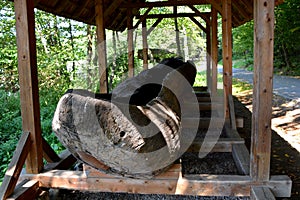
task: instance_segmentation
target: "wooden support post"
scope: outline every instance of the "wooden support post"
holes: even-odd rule
[[[17,35],[18,59],[19,80],[20,88],[20,95],[23,132],[30,132],[32,143],[26,162],[26,169],[27,173],[39,173],[43,168],[43,158],[42,141],[40,119],[40,106],[39,101],[38,78],[37,70],[36,49],[35,27],[34,10],[34,0],[15,0],[16,27]]]
[[[207,86],[209,90],[210,92],[211,90],[211,78],[212,80],[211,71],[211,31],[209,23],[206,23],[206,65],[207,63],[206,78]]]
[[[271,147],[271,124],[272,112],[273,68],[273,59],[274,25],[274,0],[268,0],[262,1],[258,0],[254,0],[254,76],[253,99],[252,129],[251,154],[250,176],[251,176],[253,180],[260,182],[269,180]]]
[[[177,49],[177,53],[176,51],[177,56],[182,56],[181,52],[180,43],[180,38],[178,24],[177,17],[175,17],[174,20],[175,25],[176,39]],[[175,15],[177,14],[177,6],[174,6],[173,9],[174,16]]]
[[[148,69],[148,50],[147,35],[147,27],[146,18],[142,23],[142,32],[143,48],[143,68],[144,70]]]
[[[128,75],[129,77],[133,77],[134,75],[134,52],[133,35],[133,22],[132,9],[128,8],[127,11],[127,33],[128,51]]]
[[[218,16],[217,10],[213,7],[212,8],[211,28],[212,46],[211,50],[212,68],[212,79],[211,88],[211,92],[213,96],[216,96],[217,92],[217,85],[218,79],[217,81],[218,72],[218,68],[217,70],[218,64],[218,38],[217,34],[218,24],[217,20]]]
[[[95,10],[96,16],[95,16],[97,31],[97,42],[98,60],[99,68],[100,86],[100,93],[108,93],[107,69],[107,65],[106,46],[105,25],[104,16],[104,4],[103,0],[96,0],[95,3]]]
[[[231,10],[232,4],[231,0],[224,0],[222,6],[223,11],[222,16],[222,34],[223,54],[223,78],[224,94],[224,98],[225,114],[226,118],[229,118],[229,110],[228,99],[228,95],[232,94],[232,14]]]

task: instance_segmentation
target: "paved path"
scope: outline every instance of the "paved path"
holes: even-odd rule
[[[295,100],[300,101],[300,79],[292,78],[291,77],[274,75],[273,82],[273,90],[275,94],[279,95],[291,100]],[[253,72],[248,70],[240,69],[233,68],[233,77],[249,83],[252,84],[253,82]],[[219,68],[219,72],[223,71]]]

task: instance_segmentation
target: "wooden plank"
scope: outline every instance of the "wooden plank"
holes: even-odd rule
[[[222,49],[223,59],[223,77],[224,99],[224,107],[225,105],[224,111],[226,118],[229,118],[229,114],[228,96],[233,93],[232,92],[232,11],[231,7],[232,3],[231,0],[224,0],[222,6],[223,11],[222,16],[222,43],[223,51]]]
[[[273,51],[274,29],[274,0],[268,0],[264,1],[254,0],[254,30],[254,76],[253,99],[252,129],[251,152],[250,160],[251,158],[250,174],[253,179],[257,181],[268,181],[270,173],[271,140],[272,131],[271,130],[272,106],[272,96],[273,84],[272,80],[273,76]]]
[[[200,112],[203,111],[208,111],[213,109],[217,110],[215,109],[221,109],[223,108],[222,104],[217,102],[213,103],[213,107],[212,108],[212,103],[210,102],[204,102],[194,103],[190,103],[186,102],[188,103],[182,105],[182,109],[188,111],[192,111],[197,107],[198,107]]]
[[[186,17],[203,17],[203,18],[211,16],[209,12],[204,12],[206,13],[201,13],[201,15],[196,13],[185,13],[169,14],[150,14],[146,16],[146,19],[164,18],[169,18]],[[141,18],[143,16],[136,16],[137,19]]]
[[[206,37],[206,70],[207,68],[206,73],[206,80],[207,86],[210,92],[211,90],[211,60],[210,54],[211,52],[211,33],[210,24],[208,23],[206,23],[206,30],[207,28]]]
[[[183,54],[181,50],[180,39],[180,35],[178,23],[178,19],[176,16],[174,19],[175,32],[176,36],[175,34],[176,42],[176,53],[177,57],[182,57],[183,55],[181,54]],[[178,12],[177,6],[173,6],[173,14],[177,16]]]
[[[186,117],[182,118],[182,123],[183,128],[208,128],[211,122],[211,119],[209,118],[205,118],[189,117]],[[220,118],[218,119],[214,119],[214,125],[216,125],[218,127],[223,127],[224,123],[224,119]]]
[[[204,128],[208,128],[209,125],[211,120],[210,118],[199,118],[201,119],[194,117],[183,117],[182,120],[182,124],[184,127],[185,128],[197,128],[195,127]],[[216,119],[213,119],[216,126],[217,125],[218,127],[222,127],[220,126],[224,125],[224,119],[220,118]],[[242,118],[238,118],[240,119],[236,121],[238,129],[243,127],[243,120]]]
[[[276,200],[275,196],[272,194],[271,190],[267,187],[257,187],[253,186],[255,187],[251,187],[250,199],[253,200]]]
[[[128,8],[127,11],[127,33],[128,51],[128,75],[129,77],[133,77],[134,75],[134,52],[133,35],[133,31],[134,33],[133,26],[133,18],[132,9]]]
[[[218,20],[217,22],[218,15],[217,10],[213,7],[212,6],[211,17],[211,31],[212,39],[211,37],[212,46],[211,50],[212,68],[212,77],[211,90],[211,94],[214,96],[218,95],[217,94],[217,88],[218,78],[217,80],[218,72],[218,35],[217,37],[218,31]]]
[[[0,199],[5,199],[12,194],[14,190],[21,172],[27,156],[30,151],[31,143],[32,145],[31,138],[31,134],[28,132],[24,132],[21,137],[17,145],[17,147],[15,151],[11,161],[5,174],[3,182],[0,189]]]
[[[36,49],[35,27],[34,10],[34,0],[15,0],[16,27],[17,35],[18,61],[19,82],[20,88],[20,97],[22,120],[22,126],[23,132],[30,132],[32,141],[31,147],[26,162],[26,169],[28,173],[37,173],[42,170],[43,166],[42,143],[40,119],[40,111],[39,98],[37,70]]]
[[[142,32],[143,48],[143,68],[144,70],[148,69],[148,49],[147,34],[147,25],[146,21],[147,23],[146,18],[142,23]]]
[[[97,41],[98,61],[99,67],[100,87],[100,93],[108,93],[108,83],[107,64],[106,45],[105,25],[104,12],[104,0],[95,0],[95,10],[96,16],[95,16],[97,35]]]
[[[157,178],[149,179],[134,179],[130,178],[109,176],[89,177],[87,173],[80,171],[53,170],[44,173],[36,174],[25,174],[24,178],[35,180],[40,180],[40,187],[72,189],[70,190],[85,190],[97,192],[120,192],[146,194],[169,194],[188,195],[211,196],[249,196],[251,186],[261,186],[266,185],[271,188],[273,193],[280,195],[277,197],[286,197],[290,195],[291,183],[287,176],[275,176],[270,179],[270,182],[263,183],[253,182],[249,176],[231,175],[207,175],[203,174],[197,175],[187,175],[181,176],[177,179],[155,179]]]
[[[24,181],[17,185],[17,186],[12,195],[7,198],[6,200],[21,200],[36,199],[37,195],[38,197],[39,189],[39,182],[36,180],[24,180]]]
[[[232,147],[232,155],[234,160],[236,164],[236,166],[240,174],[249,175],[250,171],[250,155],[248,150],[245,145],[246,144],[233,144]]]
[[[45,164],[45,170],[61,169],[62,170],[69,169],[77,160],[68,150],[64,150],[59,156],[60,160],[56,162],[50,163],[49,162],[46,166]]]
[[[244,140],[242,138],[238,139],[224,138],[219,138],[217,142],[214,140],[205,140],[206,143],[212,143],[207,145],[210,147],[213,146],[213,149],[209,149],[208,152],[232,152],[234,144],[235,145],[240,145],[244,144]],[[187,151],[190,152],[199,152],[200,149],[203,143],[203,140],[199,141],[194,141],[191,145]],[[205,148],[200,151],[205,152]],[[249,166],[249,163],[248,164]]]
[[[272,192],[275,196],[276,197],[290,197],[291,195],[292,186],[292,182],[290,178],[286,175],[278,175],[274,176],[271,176],[269,181],[266,185],[270,188]]]
[[[42,136],[43,155],[43,156],[49,164],[49,162],[57,162],[61,159],[60,158],[48,143]]]
[[[173,179],[177,180],[181,174],[182,169],[181,168],[181,164],[173,164],[168,170],[156,176],[155,175],[155,179],[173,180]],[[89,177],[97,177],[116,178],[125,178],[122,176],[117,174],[113,175],[111,174],[107,174],[96,169],[85,164],[83,166],[83,170],[87,175]]]
[[[177,193],[182,194],[188,192],[193,191],[194,195],[207,196],[250,196],[250,190],[251,180],[249,176],[229,175],[213,175],[205,174],[195,175],[185,174],[182,180],[178,180]]]
[[[139,2],[131,3],[131,4],[126,2],[119,6],[121,7],[124,8],[140,8],[157,7],[163,7],[178,6],[195,5],[202,5],[209,4],[210,2],[206,0],[191,0],[187,1],[166,1],[148,2]]]
[[[237,130],[236,119],[234,105],[233,98],[231,94],[229,94],[228,97],[229,108],[230,116],[230,121],[231,127],[233,130]]]
[[[198,96],[197,98],[198,102],[210,102],[212,99],[214,104],[215,103],[218,104],[223,103],[223,99],[222,97],[218,97],[216,96],[212,98],[211,97],[207,97],[203,96],[202,98],[202,96]]]

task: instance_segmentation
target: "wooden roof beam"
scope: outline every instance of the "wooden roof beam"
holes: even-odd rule
[[[147,32],[147,36],[153,31],[155,27],[157,27],[158,24],[162,21],[163,17],[159,17],[156,21],[149,29]]]
[[[120,7],[125,8],[140,8],[157,7],[165,7],[178,6],[195,5],[204,5],[208,4],[213,3],[213,1],[211,2],[208,0],[191,0],[189,1],[168,1],[150,2],[142,2],[134,3],[130,4],[126,3],[121,4]]]
[[[210,25],[210,15],[202,15],[202,13],[196,8],[192,5],[187,6],[193,11],[196,13],[194,14],[198,14],[206,23]]]
[[[222,10],[222,5],[221,7],[222,3],[220,0],[206,0],[207,4],[211,4],[221,15],[223,11]]]
[[[190,17],[191,20],[202,30],[207,34],[208,32],[208,28],[203,26],[202,24],[193,17]]]
[[[154,7],[149,7],[145,13],[143,13],[145,14],[141,16],[138,21],[134,26],[133,28],[136,29],[138,27],[141,22],[145,21],[149,13],[152,9]]]
[[[209,15],[210,17],[210,13],[208,12],[204,12],[206,13],[195,14],[197,13],[182,13],[172,14],[174,13],[170,14],[151,14],[146,17],[147,19],[160,18],[168,18],[185,17],[199,17],[208,18]],[[140,16],[135,17],[138,19],[139,19],[142,17]]]
[[[104,15],[104,19],[105,19],[111,15],[119,6],[120,8],[121,3],[122,5],[123,0],[114,0],[109,6],[109,7],[105,9]]]

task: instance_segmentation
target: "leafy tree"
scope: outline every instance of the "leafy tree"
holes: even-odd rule
[[[282,72],[288,74],[300,73],[298,67],[300,63],[300,56],[299,58],[300,50],[300,7],[299,0],[287,0],[282,4],[275,8],[275,14],[276,18],[275,25],[275,36],[274,47],[275,63],[275,67],[280,70],[283,69]]]

